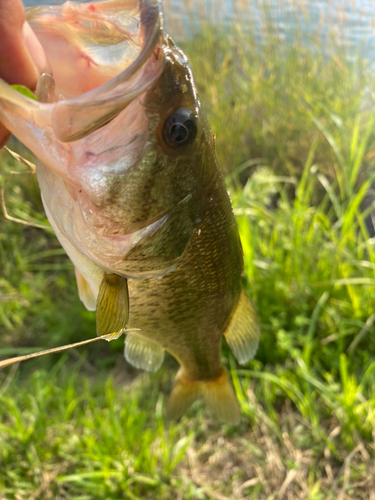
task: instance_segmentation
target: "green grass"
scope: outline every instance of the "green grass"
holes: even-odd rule
[[[172,474],[193,438],[192,431],[184,432],[184,425],[179,425],[168,428],[162,418],[160,410],[155,412],[154,405],[158,397],[155,386],[138,381],[133,387],[115,387],[112,377],[97,376],[90,380],[84,373],[81,364],[72,367],[66,358],[62,358],[51,371],[37,369],[26,377],[10,382],[6,381],[0,393],[0,404],[1,412],[0,491],[8,498],[124,498],[122,491],[126,493],[126,498],[171,498],[173,489]],[[190,484],[185,491],[194,490],[194,485]],[[148,397],[141,397],[144,390],[148,392]]]
[[[245,367],[237,366],[227,347],[223,346],[223,361],[231,371],[242,411],[242,423],[235,428],[218,425],[198,402],[179,423],[164,422],[164,407],[177,366],[169,359],[156,376],[138,375],[123,364],[121,340],[31,362],[0,372],[0,500],[59,499],[239,499],[276,500],[371,499],[375,486],[375,325],[375,240],[369,236],[373,197],[375,135],[372,97],[375,83],[367,60],[346,61],[345,53],[331,42],[330,57],[322,56],[318,27],[309,45],[298,43],[300,34],[296,31],[293,45],[284,44],[270,26],[264,28],[262,44],[238,22],[229,29],[195,24],[196,38],[184,42],[213,131],[217,134],[217,150],[226,174],[241,236],[245,259],[244,285],[258,309],[263,332],[256,359]],[[73,269],[52,233],[0,219],[0,356],[4,357],[93,337],[95,330],[95,314],[85,311],[78,298]],[[28,176],[12,176],[6,186],[7,207],[13,216],[46,225],[35,179]],[[1,151],[1,182],[10,170],[26,170]]]

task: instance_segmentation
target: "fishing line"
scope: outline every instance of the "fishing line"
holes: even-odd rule
[[[0,369],[10,366],[16,363],[22,362],[27,360],[45,355],[71,349],[77,347],[101,340],[111,341],[119,338],[123,334],[131,332],[140,331],[136,328],[121,331],[121,333],[111,333],[100,336],[82,341],[75,343],[57,347],[17,357],[9,358],[0,362]]]

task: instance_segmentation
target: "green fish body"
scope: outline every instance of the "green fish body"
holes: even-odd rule
[[[246,363],[256,352],[259,336],[259,328],[255,310],[241,288],[242,250],[229,196],[215,153],[215,141],[202,109],[187,57],[160,28],[159,4],[155,1],[111,1],[107,2],[30,9],[28,18],[49,59],[52,75],[42,75],[36,92],[39,102],[32,101],[0,81],[0,118],[13,133],[32,150],[38,159],[37,174],[47,215],[59,239],[75,266],[79,295],[88,309],[97,311],[97,334],[119,336],[126,327],[140,329],[126,335],[125,358],[135,366],[152,372],[160,368],[167,350],[181,365],[168,406],[168,416],[178,419],[195,399],[202,397],[220,421],[232,424],[239,421],[239,408],[228,376],[220,361],[221,341],[223,334],[239,363]],[[57,48],[64,54],[71,77],[67,77],[62,58],[55,57]]]

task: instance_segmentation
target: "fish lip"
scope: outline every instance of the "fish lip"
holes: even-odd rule
[[[83,96],[89,100],[94,99],[101,94],[109,92],[115,89],[120,85],[128,80],[145,64],[152,54],[162,34],[162,26],[163,26],[161,9],[159,0],[140,0],[141,20],[141,28],[140,32],[144,31],[143,38],[146,42],[137,58],[132,64],[116,77],[96,88],[91,90],[80,96],[63,101],[60,103],[74,102],[81,99]]]
[[[52,113],[51,120],[52,128],[57,139],[65,143],[73,142],[81,139],[101,128],[111,121],[129,104],[139,95],[148,89],[161,72],[163,64],[160,60],[163,56],[160,48],[162,36],[162,14],[159,0],[139,0],[140,10],[140,28],[139,35],[143,45],[137,58],[123,71],[118,75],[105,83],[78,96],[55,102]],[[97,1],[91,4],[98,6]]]

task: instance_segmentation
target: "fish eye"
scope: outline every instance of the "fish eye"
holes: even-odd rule
[[[191,110],[187,108],[180,108],[165,121],[163,128],[163,139],[168,145],[174,148],[179,148],[191,144],[195,139],[197,131],[197,118]]]

